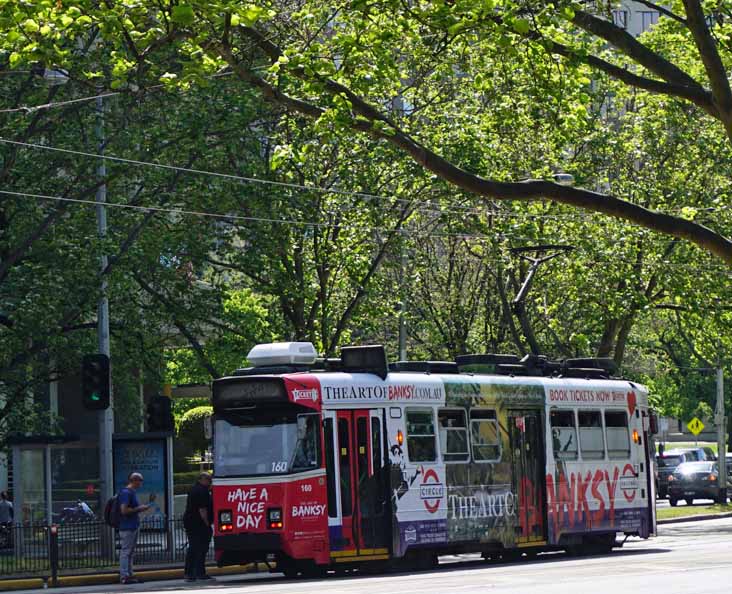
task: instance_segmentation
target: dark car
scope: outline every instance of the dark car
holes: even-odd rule
[[[669,478],[680,464],[687,462],[687,455],[680,453],[666,453],[665,455],[657,457],[658,480],[657,489],[658,498],[666,498],[668,494],[668,486]]]
[[[719,466],[716,462],[705,461],[703,462],[688,462],[680,464],[668,478],[668,493],[671,506],[676,506],[678,501],[683,498],[689,506],[693,504],[694,499],[711,499],[719,502],[720,485]],[[728,477],[727,484],[728,488],[732,486]]]

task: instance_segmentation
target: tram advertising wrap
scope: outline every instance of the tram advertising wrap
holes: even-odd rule
[[[214,460],[215,549],[220,565],[272,559],[289,575],[323,570],[327,567],[402,560],[420,563],[447,552],[481,552],[487,557],[516,555],[560,548],[575,552],[611,550],[617,531],[646,538],[655,532],[647,390],[624,380],[443,373],[388,373],[384,379],[369,372],[305,372],[222,378],[219,400],[215,381]]]

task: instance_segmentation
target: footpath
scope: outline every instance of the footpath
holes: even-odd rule
[[[38,577],[19,579],[0,580],[0,592],[20,590],[34,590],[62,588],[67,592],[80,592],[82,588],[104,585],[113,585],[119,582],[118,573],[109,571],[106,572],[59,576],[55,584],[51,583],[50,578]],[[160,569],[144,569],[136,572],[136,576],[144,582],[169,581],[179,590],[186,586],[196,585],[183,582],[183,568],[162,568]],[[269,566],[263,563],[245,565],[220,568],[212,566],[206,569],[210,575],[224,580],[228,577],[245,576],[252,578],[262,576],[270,570]],[[684,516],[657,520],[657,525],[662,525],[720,519],[732,517],[732,512],[716,513]],[[141,588],[131,588],[131,591],[139,591]],[[175,579],[180,581],[180,585],[174,583]],[[72,591],[66,588],[75,588]],[[201,587],[202,582],[197,585]]]
[[[0,580],[0,591],[33,590],[106,585],[119,584],[119,576],[118,572],[104,571],[106,572],[59,576],[54,585],[48,577],[37,577],[17,579]],[[207,568],[208,574],[214,577],[235,576],[268,572],[270,567],[263,563],[233,566],[220,568],[213,566]],[[183,568],[164,568],[162,569],[142,569],[135,572],[135,576],[139,578],[143,583],[159,581],[183,580]],[[205,582],[199,582],[199,586]]]

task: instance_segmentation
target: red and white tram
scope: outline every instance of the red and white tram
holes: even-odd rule
[[[220,565],[272,559],[288,574],[385,561],[431,565],[441,553],[482,552],[486,558],[516,556],[554,549],[597,552],[611,550],[618,533],[646,538],[656,532],[651,423],[646,388],[630,381],[610,378],[606,370],[549,363],[538,357],[520,364],[505,356],[480,355],[461,357],[457,363],[404,362],[388,367],[382,347],[349,347],[342,349],[342,359],[315,370],[316,352],[310,343],[284,343],[254,347],[249,357],[254,366],[213,382],[215,551]]]

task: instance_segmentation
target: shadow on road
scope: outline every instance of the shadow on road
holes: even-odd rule
[[[150,584],[157,591],[175,591],[193,589],[203,591],[214,588],[220,589],[237,588],[248,585],[252,586],[274,581],[279,584],[300,583],[305,580],[312,581],[327,580],[334,583],[343,580],[377,578],[387,576],[405,576],[423,573],[433,573],[444,574],[468,570],[509,567],[529,566],[553,563],[563,560],[586,560],[625,556],[638,556],[672,552],[669,548],[645,548],[636,550],[628,549],[616,550],[609,554],[578,557],[571,556],[563,552],[551,552],[539,554],[535,559],[523,559],[510,562],[504,561],[485,561],[474,557],[463,559],[449,557],[441,562],[439,566],[433,569],[425,570],[387,570],[376,573],[353,571],[331,571],[327,577],[287,579],[280,574],[271,574],[258,577],[245,577],[213,582],[199,582],[182,585],[178,583],[169,585],[164,583]]]
[[[609,554],[581,556],[572,556],[562,551],[542,553],[531,559],[525,558],[513,561],[494,560],[490,561],[481,560],[476,554],[447,556],[443,557],[438,567],[424,570],[408,570],[390,569],[377,572],[363,571],[331,571],[327,577],[289,579],[280,574],[252,574],[228,577],[209,582],[184,583],[180,580],[169,582],[148,582],[132,588],[126,587],[124,591],[139,592],[163,592],[186,591],[204,592],[215,589],[220,592],[225,590],[260,585],[272,582],[282,585],[300,583],[307,581],[315,582],[323,580],[336,584],[340,581],[359,579],[376,579],[387,576],[407,576],[423,574],[447,574],[469,570],[533,566],[555,563],[563,561],[603,559],[618,557],[633,557],[651,554],[668,553],[671,549],[658,547],[638,549],[618,549]],[[121,590],[105,590],[111,594]]]

